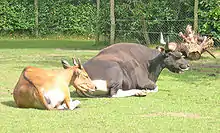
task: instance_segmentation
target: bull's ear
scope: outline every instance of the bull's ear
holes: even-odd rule
[[[67,61],[62,59],[61,62],[63,66],[64,69],[66,69],[70,67],[70,65]]]

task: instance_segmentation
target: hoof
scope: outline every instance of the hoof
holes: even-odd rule
[[[153,93],[158,92],[158,87],[154,88],[156,89],[150,90],[148,89],[147,91],[148,93],[153,92]]]
[[[141,97],[145,97],[147,94],[145,90],[140,90],[140,92],[136,93],[136,95],[134,96]]]
[[[70,104],[70,110],[72,110],[79,106],[80,105],[80,101],[78,100],[74,100],[76,101],[72,101]]]

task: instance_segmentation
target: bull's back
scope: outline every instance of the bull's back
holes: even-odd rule
[[[91,77],[92,78],[97,75],[102,75],[104,72],[102,72],[106,70],[110,67],[126,67],[126,64],[128,64],[131,62],[135,62],[139,65],[146,63],[156,57],[159,53],[159,51],[157,50],[151,49],[139,44],[129,43],[117,43],[119,44],[114,44],[101,50],[98,54],[89,60],[84,64],[85,69]],[[100,78],[102,77],[98,77],[96,78]]]
[[[90,60],[97,59],[109,60],[113,60],[111,58],[116,61],[119,59],[123,61],[124,62],[131,60],[136,60],[140,62],[138,63],[142,63],[142,62],[147,60],[151,60],[157,56],[160,52],[158,50],[149,48],[145,46],[140,44],[130,43],[117,43],[119,44],[114,44],[101,50],[95,57]]]

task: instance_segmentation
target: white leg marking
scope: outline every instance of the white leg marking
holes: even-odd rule
[[[80,101],[78,100],[74,100],[76,101],[71,101],[70,104],[70,110],[72,110],[76,108],[76,107],[80,105]]]
[[[70,110],[74,110],[76,107],[80,105],[80,101],[79,100],[75,100],[75,101],[70,100]],[[61,109],[68,109],[65,103],[60,106],[58,107]]]
[[[148,93],[152,92],[156,93],[154,92],[158,92],[158,86],[155,86],[157,87],[153,90],[147,90]]]
[[[116,94],[111,97],[121,97],[136,96],[145,96],[146,94],[146,90],[133,89],[124,91],[121,89],[119,89]]]

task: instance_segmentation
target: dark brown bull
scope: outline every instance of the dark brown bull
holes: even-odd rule
[[[188,62],[182,57],[180,52],[166,52],[163,48],[159,47],[156,49],[151,49],[139,44],[125,43],[118,43],[120,44],[115,44],[103,49],[94,57],[89,60],[83,65],[93,82],[96,86],[97,90],[93,93],[81,93],[80,91],[76,91],[81,95],[90,96],[105,96],[118,97],[146,95],[146,92],[151,91],[157,91],[157,87],[156,82],[161,71],[165,68],[169,69],[171,72],[180,73],[189,68]]]

